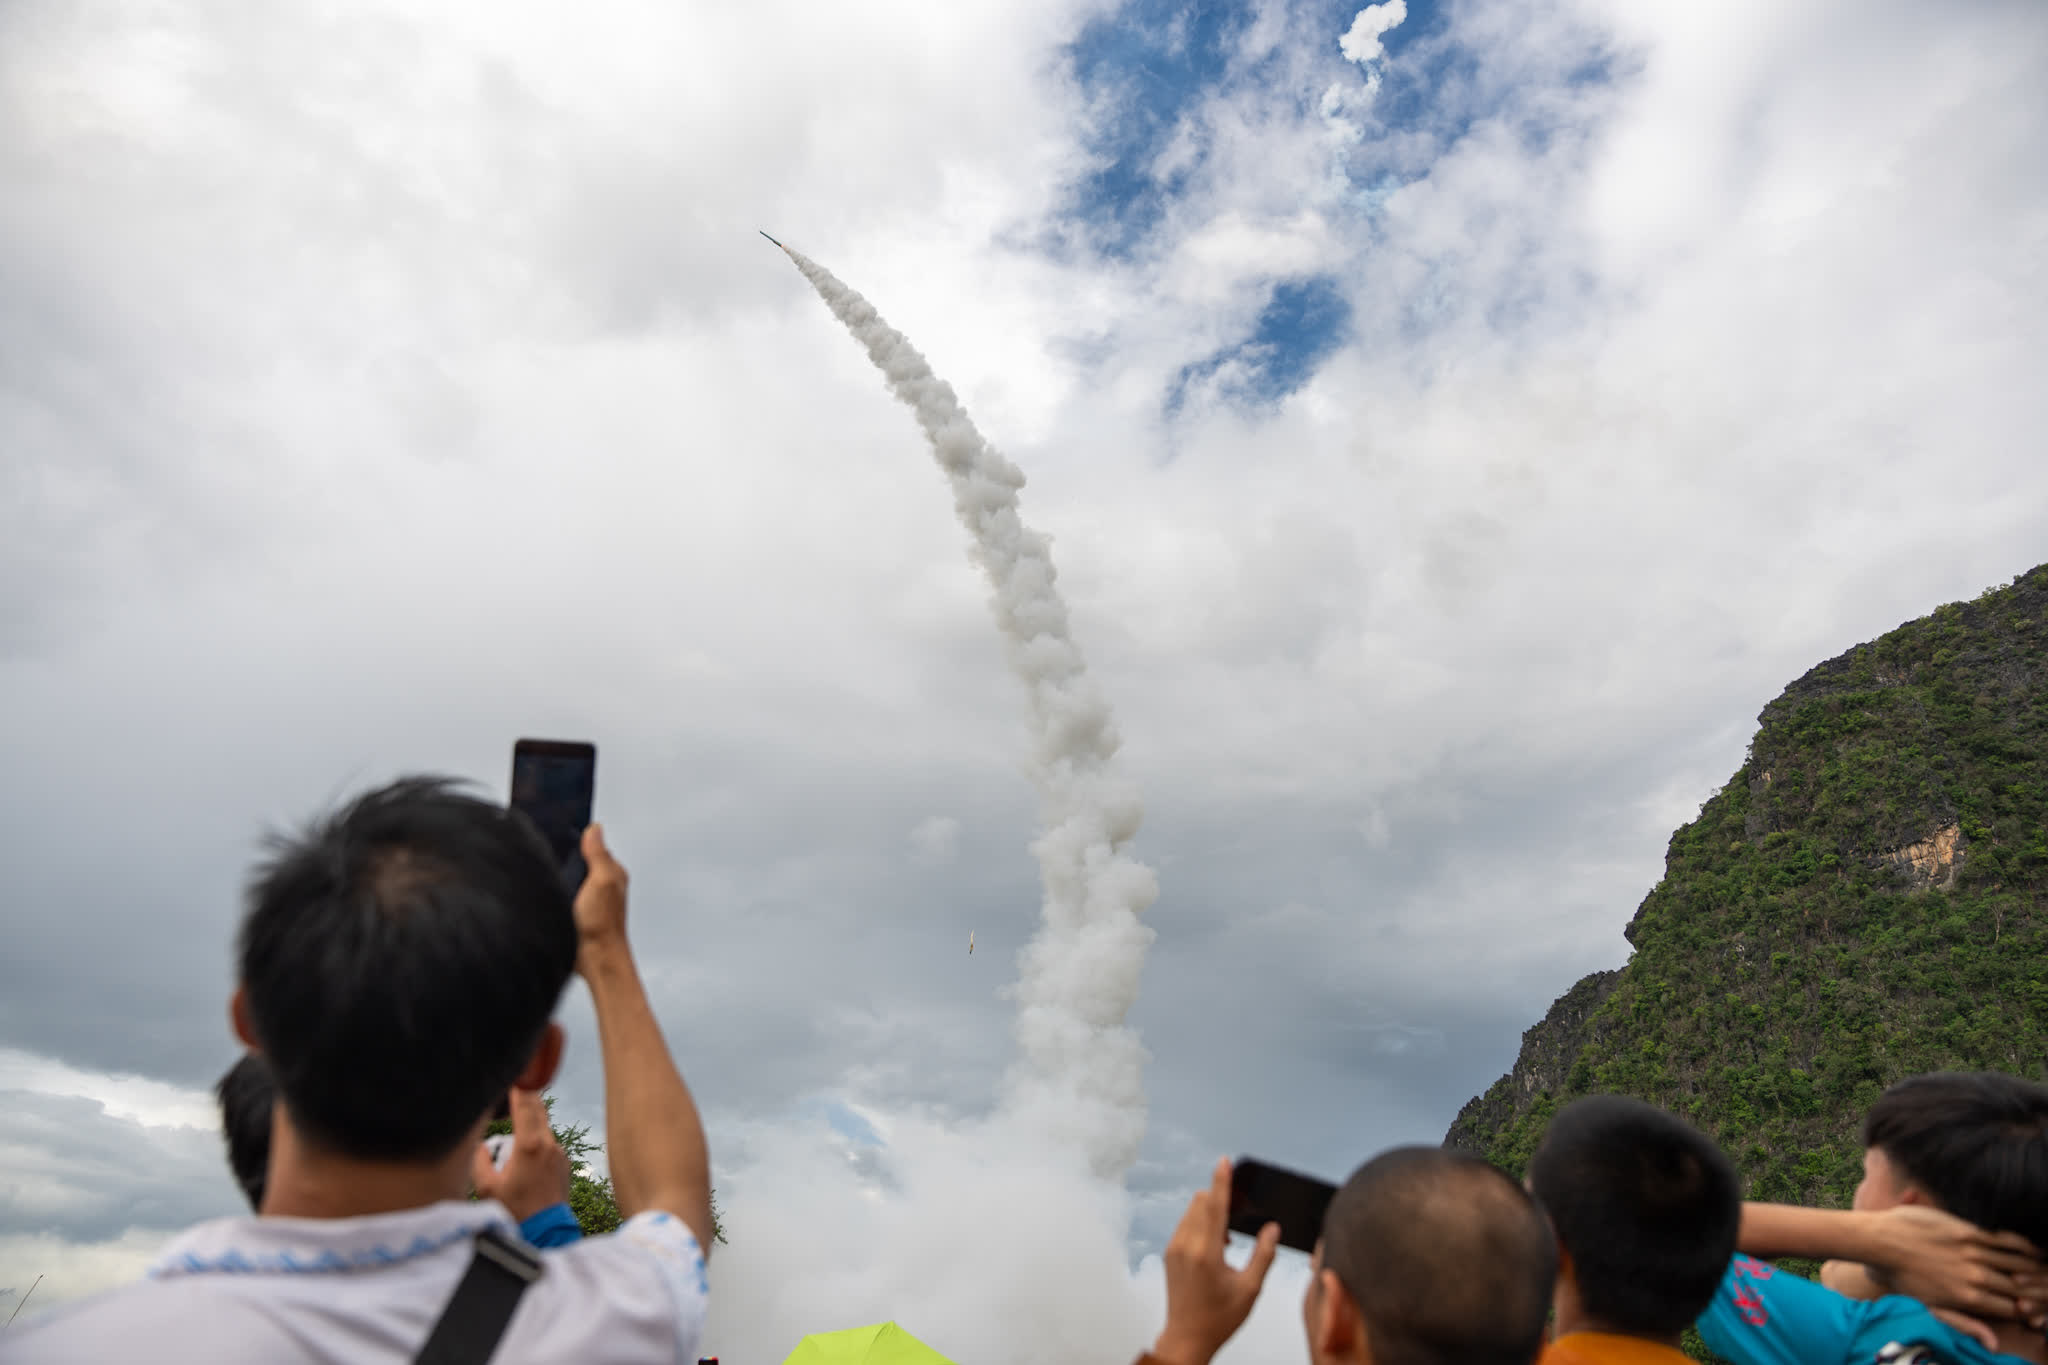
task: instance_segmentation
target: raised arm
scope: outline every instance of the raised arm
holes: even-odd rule
[[[1882,1285],[1935,1306],[2003,1318],[2030,1317],[2048,1293],[2048,1275],[2029,1241],[2013,1232],[1989,1232],[1970,1222],[1924,1204],[1908,1204],[1874,1212],[1809,1209],[1786,1205],[1745,1203],[1737,1245],[1745,1254],[1764,1259],[1791,1256],[1871,1266],[1876,1275],[1859,1283]],[[1828,1276],[1831,1287],[1844,1288],[1845,1266]]]
[[[1247,1319],[1277,1253],[1279,1224],[1265,1225],[1244,1268],[1237,1269],[1226,1262],[1231,1176],[1231,1164],[1224,1158],[1213,1168],[1211,1187],[1195,1194],[1163,1253],[1167,1295],[1167,1320],[1149,1355],[1139,1358],[1146,1365],[1206,1365]]]
[[[615,1200],[626,1218],[647,1210],[668,1211],[689,1226],[707,1260],[712,1246],[709,1163],[704,1133],[696,1106],[671,1057],[644,990],[626,935],[627,875],[605,846],[601,828],[593,823],[583,834],[582,853],[590,871],[574,902],[579,939],[577,970],[590,988],[598,1026],[605,1078],[607,1150]]]

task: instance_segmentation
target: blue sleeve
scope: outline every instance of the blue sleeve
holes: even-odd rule
[[[1850,1308],[1857,1303],[1817,1283],[1740,1254],[1733,1259],[1710,1304],[1695,1324],[1700,1335],[1711,1350],[1737,1365],[1831,1365],[1848,1360],[1859,1324]]]
[[[1875,1359],[1878,1349],[1892,1341],[1934,1346],[1945,1359],[1972,1362],[1990,1359],[1978,1344],[1936,1320],[1923,1304],[1897,1295],[1870,1301],[1851,1299],[1811,1280],[1738,1254],[1695,1327],[1711,1350],[1738,1365],[1855,1365]]]
[[[543,1249],[562,1246],[580,1240],[583,1234],[577,1219],[567,1203],[557,1203],[531,1216],[520,1224],[521,1234],[530,1245]]]

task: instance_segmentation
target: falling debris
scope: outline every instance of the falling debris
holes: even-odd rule
[[[1135,1000],[1145,953],[1155,934],[1137,918],[1158,896],[1154,873],[1126,853],[1143,815],[1135,785],[1113,773],[1112,761],[1121,741],[1072,637],[1046,537],[1021,523],[1017,495],[1025,476],[981,437],[949,386],[935,376],[922,355],[863,298],[810,259],[776,241],[883,372],[893,393],[911,407],[953,489],[957,514],[973,536],[972,555],[993,585],[992,609],[1005,641],[1010,667],[1026,688],[1035,744],[1032,772],[1041,807],[1041,832],[1032,845],[1043,884],[1042,928],[1024,951],[1021,978],[1011,990],[1020,1007],[1016,1028],[1021,1055],[1008,1077],[1004,1105],[1014,1116],[1081,1151],[1098,1177],[1119,1181],[1136,1158],[1147,1115],[1141,1076],[1146,1053],[1124,1019]]]
[[[43,1275],[39,1273],[27,1291],[25,1291],[15,1305],[13,1312],[9,1315],[6,1326],[11,1327],[14,1319],[18,1315],[30,1296],[39,1285]]]

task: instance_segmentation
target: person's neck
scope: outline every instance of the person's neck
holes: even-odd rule
[[[274,1111],[271,1153],[261,1215],[329,1219],[395,1212],[468,1196],[474,1141],[458,1144],[444,1159],[422,1162],[375,1161],[346,1156],[309,1143],[297,1132],[281,1103]]]

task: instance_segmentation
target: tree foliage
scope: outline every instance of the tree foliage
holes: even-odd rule
[[[585,1236],[593,1236],[615,1231],[623,1221],[608,1175],[597,1175],[587,1158],[603,1150],[601,1145],[591,1141],[589,1125],[557,1125],[553,1120],[554,1096],[543,1096],[550,1116],[550,1126],[556,1140],[570,1159],[572,1171],[569,1205]],[[726,1241],[713,1190],[711,1204],[714,1241],[721,1244]],[[488,1126],[485,1137],[512,1133],[510,1118],[495,1121]]]

